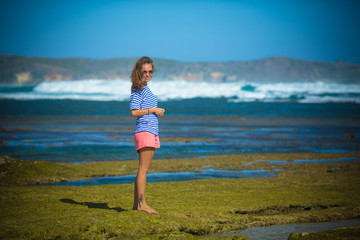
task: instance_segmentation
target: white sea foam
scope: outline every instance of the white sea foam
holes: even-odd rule
[[[180,99],[205,98],[225,98],[233,102],[242,102],[261,101],[265,102],[282,101],[294,101],[303,103],[340,102],[351,102],[360,103],[360,84],[348,84],[317,82],[293,83],[257,83],[244,81],[240,82],[219,83],[203,82],[173,81],[159,81],[153,80],[149,85],[151,89],[160,101]],[[126,79],[110,80],[92,79],[90,80],[43,82],[37,85],[32,91],[26,92],[8,91],[4,92],[0,92],[0,98],[25,100],[42,99],[65,99],[82,100],[105,101],[125,101],[129,100],[131,82]]]

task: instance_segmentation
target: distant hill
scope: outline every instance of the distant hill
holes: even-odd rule
[[[161,80],[213,81],[218,82],[238,81],[242,80],[268,82],[297,82],[312,81],[343,82],[348,83],[353,82],[360,83],[360,64],[349,63],[344,61],[332,62],[317,62],[294,59],[286,57],[270,57],[252,61],[212,62],[194,62],[192,63],[161,59],[154,59],[157,69],[156,73],[154,77]],[[128,78],[136,61],[136,58],[122,58],[101,60],[80,58],[45,58],[18,56],[0,55],[0,83],[13,84],[33,84],[45,81],[93,79],[107,79]]]

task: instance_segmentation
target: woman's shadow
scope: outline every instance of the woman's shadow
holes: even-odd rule
[[[64,199],[60,199],[61,202],[65,203],[81,205],[87,206],[89,208],[96,208],[101,209],[114,210],[118,212],[119,212],[128,211],[120,207],[110,208],[107,203],[101,203],[83,202],[77,202],[71,199],[66,199],[66,198]]]

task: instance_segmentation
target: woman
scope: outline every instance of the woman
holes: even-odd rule
[[[145,197],[145,193],[146,175],[156,148],[160,148],[160,143],[158,135],[158,117],[163,117],[165,110],[157,107],[157,100],[147,85],[149,81],[150,81],[155,70],[152,59],[148,57],[141,57],[136,63],[132,72],[131,77],[132,85],[131,89],[130,106],[131,116],[137,117],[135,129],[134,128],[135,136],[135,146],[139,156],[139,166],[135,184],[133,210],[139,210],[154,214],[158,214],[156,211],[146,204]]]

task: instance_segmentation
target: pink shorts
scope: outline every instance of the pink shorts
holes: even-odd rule
[[[147,147],[160,148],[160,142],[159,137],[149,132],[144,131],[142,132],[135,133],[135,146],[137,151],[138,151],[142,148]]]

